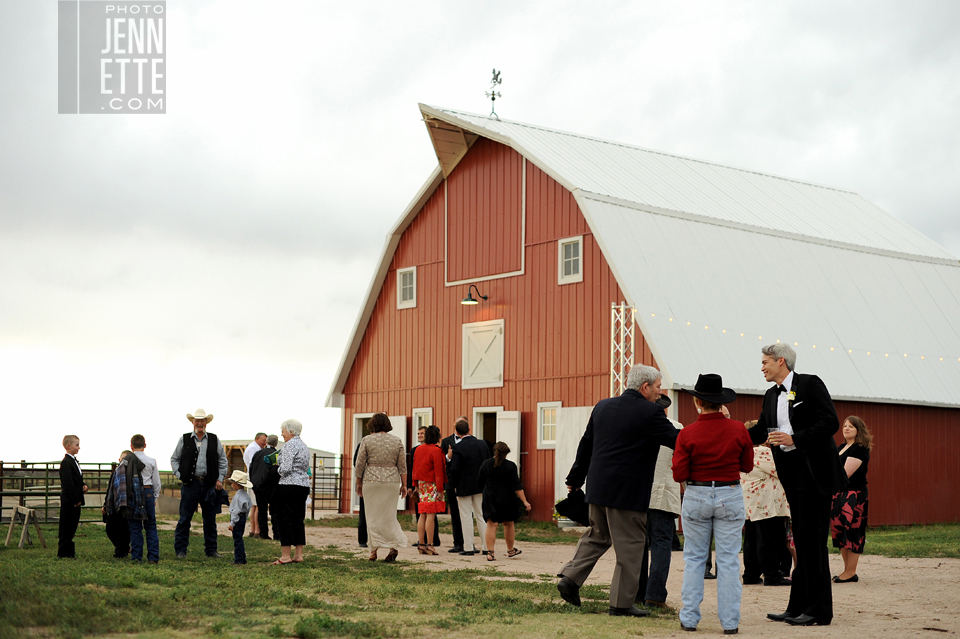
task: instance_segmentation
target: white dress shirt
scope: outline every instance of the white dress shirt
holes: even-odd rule
[[[778,398],[777,411],[777,422],[778,430],[788,434],[792,437],[795,433],[789,420],[789,413],[788,390],[780,391]],[[794,372],[792,370],[783,381],[782,386],[787,389],[791,389],[794,376]],[[782,444],[780,447],[782,451],[791,451],[796,449],[795,445],[786,446]]]
[[[245,449],[243,455],[243,459],[247,468],[247,472],[249,473],[250,465],[252,462],[254,455],[262,449],[256,441],[252,441]]]

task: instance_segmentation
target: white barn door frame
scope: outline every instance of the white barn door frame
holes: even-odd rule
[[[586,429],[593,407],[586,407],[561,407],[558,412],[556,449],[554,474],[555,478],[555,502],[568,496],[565,480],[575,460],[581,438]]]
[[[508,459],[516,464],[519,472],[521,464],[521,422],[520,411],[501,411],[497,411],[497,439],[507,444],[511,451],[507,456]]]
[[[408,452],[407,441],[407,418],[404,414],[400,416],[388,416],[393,428],[390,434],[400,438],[403,445],[402,449],[405,456]],[[397,510],[402,511],[406,509],[406,497],[402,496],[398,498]]]

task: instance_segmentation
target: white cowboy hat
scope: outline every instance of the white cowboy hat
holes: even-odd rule
[[[238,484],[246,488],[253,488],[253,484],[249,479],[247,473],[239,470],[235,470],[230,477],[229,480]]]
[[[211,422],[213,419],[213,414],[207,414],[202,408],[198,408],[193,415],[189,413],[186,416],[189,421],[193,422],[194,419],[203,420],[207,423]]]

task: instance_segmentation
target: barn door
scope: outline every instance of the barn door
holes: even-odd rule
[[[518,473],[521,464],[520,447],[521,443],[520,424],[520,411],[497,411],[497,440],[505,442],[509,447],[511,451],[507,456],[508,459],[516,464],[518,468]]]
[[[555,480],[555,500],[563,499],[568,495],[565,480],[575,460],[578,447],[582,436],[586,429],[593,407],[561,407],[558,412],[557,423],[554,476]]]
[[[498,387],[503,387],[504,359],[504,319],[462,324],[462,369],[461,386],[464,389]]]
[[[392,434],[401,439],[403,445],[402,449],[406,455],[407,449],[407,417],[402,415],[400,416],[390,416],[389,419],[393,427]],[[406,509],[406,497],[399,497],[398,500],[397,510],[402,511]]]

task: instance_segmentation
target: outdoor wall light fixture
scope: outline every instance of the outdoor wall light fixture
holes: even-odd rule
[[[471,284],[468,290],[468,296],[461,301],[461,305],[475,305],[479,304],[479,300],[474,298],[471,293],[471,289],[477,292],[479,298],[483,300],[487,300],[487,295],[481,295],[479,291],[475,285]]]

